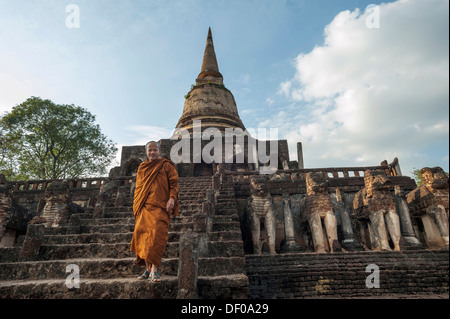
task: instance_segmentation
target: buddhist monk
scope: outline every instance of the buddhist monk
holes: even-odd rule
[[[179,211],[178,198],[178,175],[174,163],[167,159],[159,158],[160,152],[160,145],[156,142],[150,140],[145,147],[148,160],[144,162],[139,166],[136,178],[136,184],[133,205],[133,211],[135,218],[135,226],[133,236],[130,245],[130,251],[136,252],[136,263],[140,265],[145,265],[146,268],[143,274],[138,277],[138,279],[150,279],[153,281],[160,281],[160,276],[157,271],[166,247],[170,222],[170,216],[174,217],[178,216]]]

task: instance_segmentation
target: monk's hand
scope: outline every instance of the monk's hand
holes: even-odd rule
[[[166,205],[166,211],[169,212],[174,208],[174,199],[172,196],[168,201]]]

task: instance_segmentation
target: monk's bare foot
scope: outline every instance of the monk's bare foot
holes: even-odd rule
[[[146,270],[142,275],[138,276],[138,278],[136,279],[141,280],[148,279],[150,275],[150,272]]]
[[[161,280],[160,276],[157,272],[153,272],[151,276],[151,281],[154,282],[160,282]]]

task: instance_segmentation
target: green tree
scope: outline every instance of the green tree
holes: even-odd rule
[[[62,105],[56,104],[49,100],[43,100],[38,97],[31,97],[21,104],[14,107],[10,112],[3,115],[0,120],[0,171],[9,179],[13,180],[36,179],[53,179],[74,178],[105,174],[108,167],[114,159],[117,149],[114,143],[101,133],[99,125],[95,124],[95,117],[85,109],[72,105]]]
[[[417,185],[417,186],[421,186],[423,184],[422,180],[422,176],[421,171],[422,170],[418,169],[413,168],[413,171],[410,173],[412,173],[412,177],[413,177]]]

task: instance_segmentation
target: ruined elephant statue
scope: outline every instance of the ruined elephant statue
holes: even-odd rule
[[[448,177],[441,167],[436,167],[430,168],[425,166],[421,171],[423,185],[419,186],[407,194],[406,198],[410,212],[413,218],[419,219],[422,223],[424,230],[424,236],[427,246],[432,249],[435,248],[449,247],[449,224],[448,220],[449,200],[449,190]]]
[[[396,211],[396,206],[390,191],[391,183],[384,170],[366,170],[364,173],[364,183],[365,187],[356,194],[353,200],[353,217],[363,223],[367,223],[369,233],[371,248],[374,250],[391,250],[388,237],[389,236],[394,246],[394,250],[400,250],[400,240],[401,236],[400,221],[399,217]]]
[[[303,200],[304,214],[304,218],[307,222],[309,226],[311,234],[315,252],[321,253],[326,252],[324,237],[324,231],[322,225],[322,220],[325,227],[325,234],[327,239],[330,252],[341,249],[338,239],[337,232],[337,221],[333,210],[328,192],[328,181],[323,172],[308,172],[306,175],[306,183],[307,193]]]
[[[251,195],[248,200],[247,205],[249,221],[251,230],[254,253],[257,254],[262,254],[262,242],[267,241],[269,248],[271,254],[276,254],[275,246],[276,230],[276,213],[272,197],[269,192],[267,182],[268,184],[268,179],[262,176],[253,176],[251,179]],[[267,238],[261,239],[261,221],[264,221],[264,225],[267,233]]]

